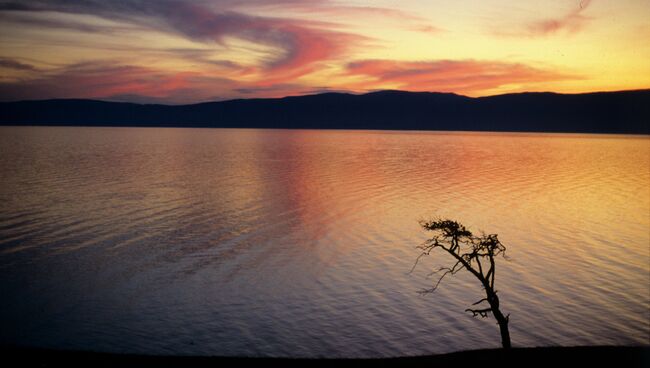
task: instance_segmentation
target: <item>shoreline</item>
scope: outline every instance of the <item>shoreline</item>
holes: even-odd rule
[[[5,362],[17,362],[16,366],[59,367],[81,366],[94,367],[165,367],[256,366],[265,367],[270,366],[293,367],[353,367],[358,368],[371,367],[458,367],[474,365],[508,367],[547,367],[559,364],[575,363],[582,367],[650,367],[650,346],[595,346],[515,348],[508,351],[500,349],[472,350],[436,355],[384,358],[354,358],[332,359],[307,358],[231,357],[205,356],[156,356],[77,351],[65,351],[35,348],[9,347],[0,347],[0,354]]]

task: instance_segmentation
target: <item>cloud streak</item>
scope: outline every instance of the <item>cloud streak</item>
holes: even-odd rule
[[[190,71],[167,71],[140,66],[124,65],[106,61],[102,63],[81,63],[59,68],[34,79],[0,83],[0,100],[44,99],[53,98],[85,98],[152,103],[170,103],[174,104],[248,97],[278,97],[314,92],[312,87],[288,81],[243,81]],[[415,91],[429,91],[452,92],[470,95],[478,95],[493,91],[502,87],[533,86],[537,83],[544,83],[578,79],[582,77],[521,64],[493,61],[464,60],[408,61],[380,60],[360,60],[347,64],[342,77],[355,79],[336,86],[335,90],[364,91],[386,89],[401,89]],[[30,68],[25,64],[2,58],[0,65],[16,68]]]
[[[86,98],[119,101],[131,101],[145,103],[165,103],[178,104],[237,98],[255,94],[265,97],[279,97],[292,94],[301,94],[309,88],[295,84],[258,85],[254,82],[244,82],[198,72],[184,71],[172,72],[139,66],[123,65],[107,61],[100,63],[81,63],[67,66],[47,73],[41,77],[11,82],[0,82],[0,100],[6,101],[62,98]],[[19,68],[23,67],[8,60],[3,60],[6,64]]]
[[[0,1],[0,12],[4,13],[3,18],[11,17],[18,22],[30,22],[29,18],[25,17],[24,12],[53,12],[90,15],[110,20],[116,20],[138,26],[178,35],[196,42],[223,44],[229,38],[236,38],[270,47],[273,51],[263,67],[273,71],[285,73],[290,70],[294,78],[309,72],[313,64],[342,56],[347,51],[363,42],[367,38],[353,34],[325,28],[326,23],[293,19],[255,16],[217,7],[235,2],[218,2],[208,3],[200,1],[166,0],[151,1],[139,0],[111,1],[74,0],[66,1],[48,1],[26,0],[21,2],[9,1]],[[59,22],[43,23],[44,26],[80,29],[84,25]],[[96,30],[88,26],[87,31]],[[105,29],[97,26],[97,31]]]
[[[496,61],[461,60],[442,60],[418,62],[385,60],[364,60],[348,63],[346,70],[347,75],[364,78],[355,86],[367,89],[398,88],[414,91],[430,91],[453,92],[473,95],[510,85],[521,84],[532,85],[536,83],[576,79],[580,77],[538,68],[519,63],[512,63]]]
[[[0,57],[0,68],[3,68],[24,71],[34,71],[38,70],[35,66],[21,62],[20,61],[9,58],[4,58]]]
[[[544,36],[554,34],[562,31],[570,34],[580,31],[589,19],[582,13],[590,6],[591,0],[580,0],[578,4],[565,15],[561,17],[542,20],[531,23],[528,27],[529,34],[536,36]]]
[[[373,22],[382,21],[391,23],[403,29],[411,31],[432,34],[438,33],[444,31],[440,28],[435,26],[426,18],[397,9],[371,6],[357,6],[343,5],[325,0],[315,1],[294,1],[289,5],[283,2],[282,6],[297,12],[312,14],[316,13],[322,16],[338,19],[360,19],[369,20]],[[273,8],[277,8],[279,4],[271,2],[267,6]]]

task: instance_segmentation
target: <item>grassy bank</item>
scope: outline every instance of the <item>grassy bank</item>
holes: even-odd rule
[[[479,350],[429,356],[375,359],[308,359],[260,358],[193,357],[124,355],[86,352],[76,352],[14,348],[1,348],[2,361],[16,367],[34,366],[41,367],[66,367],[75,366],[98,367],[227,367],[235,366],[256,367],[278,366],[283,367],[353,367],[357,368],[370,367],[461,367],[465,366],[488,367],[545,367],[554,368],[558,366],[574,365],[578,367],[650,367],[650,347],[562,347],[540,348],[516,348],[509,351],[499,350]]]

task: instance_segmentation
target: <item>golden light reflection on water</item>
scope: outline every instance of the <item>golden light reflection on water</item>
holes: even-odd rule
[[[498,265],[497,284],[505,311],[511,314],[515,345],[643,344],[649,331],[650,282],[650,142],[649,137],[542,134],[170,129],[2,128],[0,172],[5,180],[0,196],[0,275],[5,282],[0,291],[9,297],[0,304],[7,327],[3,342],[29,311],[36,327],[23,335],[30,341],[47,342],[62,331],[44,327],[51,318],[68,321],[70,333],[85,333],[88,341],[102,341],[106,349],[157,353],[155,340],[180,354],[244,354],[247,345],[263,346],[259,353],[278,355],[345,355],[381,356],[430,353],[477,347],[477,341],[492,341],[493,325],[466,317],[462,312],[481,290],[463,275],[448,281],[433,298],[420,298],[414,291],[428,284],[426,266],[408,276],[417,252],[413,247],[425,238],[416,220],[436,215],[455,218],[474,229],[498,233],[511,259]],[[163,339],[173,330],[197,340],[197,345],[175,344]],[[183,327],[155,321],[170,312]],[[102,322],[108,327],[102,331],[82,331],[85,325]],[[76,302],[78,315],[67,314],[64,300]],[[424,263],[430,268],[447,260],[437,256]],[[45,310],[33,309],[47,299],[50,307]],[[133,306],[125,309],[118,300],[132,300]],[[253,329],[260,332],[255,337],[241,331]]]

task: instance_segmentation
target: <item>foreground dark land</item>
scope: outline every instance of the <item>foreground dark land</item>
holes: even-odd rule
[[[244,99],[177,106],[161,105],[147,105],[87,100],[53,100],[12,102],[0,103],[0,125],[125,126],[156,127],[269,128],[305,129],[359,129],[406,130],[480,131],[650,134],[650,90],[576,94],[524,93],[473,98],[449,93],[383,91],[357,95],[342,93],[330,93],[274,99]]]
[[[99,367],[178,367],[247,366],[317,367],[433,367],[493,366],[498,367],[547,367],[575,365],[581,367],[650,367],[650,347],[604,347],[561,347],[539,348],[517,348],[507,351],[501,349],[468,351],[439,355],[402,358],[370,359],[298,359],[276,358],[237,358],[215,357],[175,357],[124,355],[86,352],[69,352],[33,349],[0,349],[3,361],[14,366],[63,367],[76,366]]]

